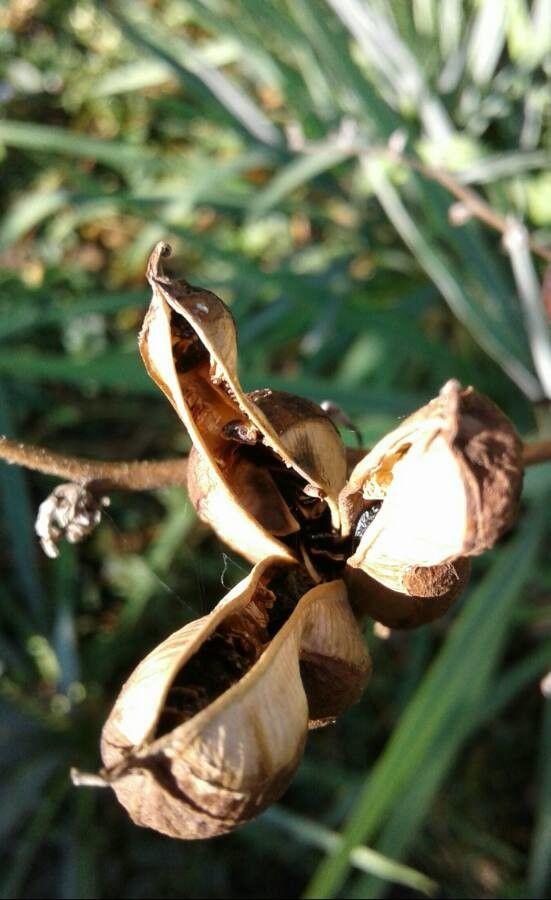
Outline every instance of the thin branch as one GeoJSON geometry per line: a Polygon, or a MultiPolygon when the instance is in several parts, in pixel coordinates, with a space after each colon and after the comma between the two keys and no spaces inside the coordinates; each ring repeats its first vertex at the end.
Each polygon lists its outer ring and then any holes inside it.
{"type": "Polygon", "coordinates": [[[525,467],[551,461],[551,440],[544,440],[536,442],[524,444],[523,453],[523,460],[525,467]]]}
{"type": "MultiPolygon", "coordinates": [[[[169,486],[186,486],[187,457],[172,458],[161,460],[106,462],[59,454],[44,448],[11,440],[0,436],[0,460],[85,486],[95,493],[120,490],[125,491],[139,491],[154,490],[169,486]]],[[[551,460],[551,440],[524,443],[523,460],[526,467],[551,460]]],[[[347,448],[349,471],[369,452],[366,448],[347,448]]]]}
{"type": "Polygon", "coordinates": [[[160,460],[105,462],[59,454],[44,448],[0,437],[0,458],[9,463],[15,464],[82,485],[95,492],[108,492],[112,490],[154,490],[162,487],[186,484],[187,457],[183,457],[160,460]]]}
{"type": "MultiPolygon", "coordinates": [[[[505,236],[509,230],[510,222],[508,217],[498,212],[474,190],[462,184],[452,172],[443,168],[425,163],[404,153],[402,149],[406,137],[399,130],[393,134],[386,145],[371,144],[360,138],[358,124],[353,119],[345,118],[341,123],[340,128],[325,141],[307,141],[299,125],[292,123],[292,130],[288,129],[287,138],[289,148],[292,152],[305,154],[316,153],[330,142],[344,151],[363,157],[383,157],[406,166],[410,169],[439,184],[457,199],[464,209],[471,216],[478,219],[505,236]]],[[[542,245],[528,234],[528,245],[532,252],[547,262],[551,264],[551,248],[542,245]]]]}
{"type": "MultiPolygon", "coordinates": [[[[377,148],[376,153],[383,152],[386,156],[395,161],[403,164],[425,176],[425,177],[438,183],[456,197],[470,213],[473,216],[504,235],[509,231],[510,222],[508,218],[494,210],[480,195],[470,188],[464,186],[448,171],[441,168],[423,163],[389,146],[385,148],[377,148]]],[[[528,235],[528,245],[534,254],[547,262],[551,262],[551,248],[545,247],[528,235]]]]}

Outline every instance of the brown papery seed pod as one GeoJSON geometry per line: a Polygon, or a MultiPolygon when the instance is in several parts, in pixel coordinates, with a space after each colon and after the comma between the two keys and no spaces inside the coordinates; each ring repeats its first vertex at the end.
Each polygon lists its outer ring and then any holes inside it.
{"type": "MultiPolygon", "coordinates": [[[[313,478],[307,482],[293,474],[289,467],[261,443],[241,438],[241,427],[230,422],[223,433],[235,443],[224,448],[223,486],[215,474],[212,457],[194,448],[190,454],[188,470],[188,494],[202,520],[208,523],[227,544],[253,562],[259,562],[265,541],[261,541],[259,530],[283,541],[299,531],[300,522],[292,511],[316,498],[324,504],[326,494],[316,486],[313,478]],[[236,529],[236,516],[246,528],[246,534],[236,529]]],[[[248,395],[267,418],[289,456],[311,472],[315,470],[323,484],[332,478],[342,482],[346,460],[342,443],[334,425],[315,403],[281,391],[261,390],[248,395]]]]}
{"type": "Polygon", "coordinates": [[[334,528],[340,527],[338,497],[346,479],[346,453],[335,426],[317,405],[285,393],[266,390],[245,394],[238,380],[235,324],[229,310],[215,294],[167,277],[161,271],[160,260],[170,252],[164,243],[154,249],[147,272],[154,293],[140,338],[140,349],[148,372],[166,394],[189,431],[195,450],[188,469],[190,495],[200,514],[223,539],[254,562],[274,553],[290,560],[295,554],[281,539],[299,530],[291,508],[294,503],[285,495],[288,484],[287,470],[296,476],[295,493],[318,496],[328,507],[334,528]],[[255,480],[259,491],[252,489],[255,480]]]}
{"type": "Polygon", "coordinates": [[[341,496],[341,514],[347,530],[353,534],[364,508],[375,500],[381,501],[380,511],[363,534],[348,562],[394,590],[409,593],[412,569],[436,567],[452,562],[459,557],[477,555],[492,546],[513,523],[517,515],[523,475],[521,442],[512,424],[493,402],[470,388],[464,389],[455,381],[449,381],[437,397],[383,439],[355,468],[341,496]]]}
{"type": "Polygon", "coordinates": [[[370,663],[362,638],[349,606],[342,580],[315,586],[304,569],[274,558],[263,561],[208,615],[178,630],[146,657],[126,682],[102,733],[102,755],[106,767],[100,775],[111,786],[134,821],[174,837],[193,839],[222,834],[253,818],[284,792],[300,760],[308,728],[328,722],[358,698],[368,678],[370,663]]]}

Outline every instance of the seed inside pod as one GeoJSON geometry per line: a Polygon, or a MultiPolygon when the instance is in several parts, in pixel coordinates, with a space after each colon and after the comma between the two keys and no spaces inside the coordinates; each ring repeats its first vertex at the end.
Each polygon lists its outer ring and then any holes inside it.
{"type": "Polygon", "coordinates": [[[369,504],[366,509],[362,512],[357,521],[354,531],[354,544],[357,545],[367,529],[371,525],[382,506],[382,501],[374,501],[369,504]]]}
{"type": "MultiPolygon", "coordinates": [[[[294,552],[298,559],[303,558],[312,572],[329,577],[336,575],[338,565],[344,565],[344,554],[335,546],[340,542],[338,531],[334,526],[324,491],[287,465],[281,456],[263,442],[261,433],[251,423],[237,418],[224,426],[223,434],[231,443],[229,450],[220,450],[220,455],[225,461],[224,473],[243,506],[273,534],[281,538],[294,552]],[[279,520],[282,503],[288,511],[285,522],[280,524],[279,520]],[[247,478],[238,478],[238,472],[247,473],[247,478]]],[[[323,480],[327,477],[320,470],[325,458],[342,457],[342,445],[334,426],[322,409],[311,402],[287,393],[269,390],[258,390],[247,395],[266,417],[279,437],[303,469],[310,470],[323,480]]]]}
{"type": "Polygon", "coordinates": [[[241,419],[236,419],[227,423],[222,430],[223,435],[225,438],[247,444],[255,444],[260,440],[261,436],[257,428],[251,423],[241,419]]]}

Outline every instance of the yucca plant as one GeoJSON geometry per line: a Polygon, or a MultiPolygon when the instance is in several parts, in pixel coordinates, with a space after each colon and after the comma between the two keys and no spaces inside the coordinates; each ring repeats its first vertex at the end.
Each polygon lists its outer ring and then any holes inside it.
{"type": "MultiPolygon", "coordinates": [[[[140,367],[135,344],[148,296],[142,274],[155,241],[168,237],[186,264],[185,278],[219,292],[239,323],[241,375],[247,391],[263,385],[339,405],[370,447],[408,412],[423,405],[451,376],[475,385],[502,407],[527,442],[548,441],[551,374],[546,267],[550,260],[549,93],[551,10],[547,0],[413,0],[167,0],[163,2],[9,2],[2,6],[0,97],[4,211],[1,220],[0,433],[87,459],[160,459],[188,452],[187,440],[140,367]]],[[[292,788],[277,806],[234,835],[185,847],[128,826],[106,795],[73,791],[67,778],[70,765],[97,768],[97,736],[119,687],[138,659],[171,632],[210,608],[243,574],[239,555],[230,556],[203,530],[181,488],[115,495],[102,528],[78,548],[64,546],[56,563],[38,557],[31,523],[52,482],[2,465],[4,570],[1,613],[2,892],[6,896],[288,896],[380,896],[397,884],[446,896],[543,896],[549,865],[549,687],[538,682],[550,666],[548,557],[550,464],[528,470],[519,525],[503,545],[478,562],[464,604],[439,626],[426,626],[408,637],[366,629],[376,671],[369,695],[333,728],[314,737],[292,788]]]]}

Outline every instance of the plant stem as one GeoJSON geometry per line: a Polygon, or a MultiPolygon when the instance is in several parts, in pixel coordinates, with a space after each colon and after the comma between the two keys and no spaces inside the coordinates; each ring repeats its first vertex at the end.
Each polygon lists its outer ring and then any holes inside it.
{"type": "MultiPolygon", "coordinates": [[[[165,460],[121,461],[98,461],[56,453],[44,448],[0,437],[0,460],[83,485],[92,491],[105,492],[116,490],[136,491],[153,490],[169,486],[186,486],[187,457],[170,458],[165,460]]],[[[543,440],[524,444],[523,460],[526,467],[551,460],[551,440],[543,440]]],[[[354,466],[368,451],[364,449],[348,448],[349,467],[354,466]]]]}
{"type": "Polygon", "coordinates": [[[523,453],[523,459],[525,467],[530,466],[549,461],[551,461],[551,440],[544,440],[524,444],[523,453]]]}
{"type": "Polygon", "coordinates": [[[152,490],[168,486],[186,484],[187,456],[156,461],[158,460],[104,462],[59,454],[44,448],[0,437],[0,458],[7,462],[84,485],[90,490],[101,492],[116,490],[152,490]]]}

